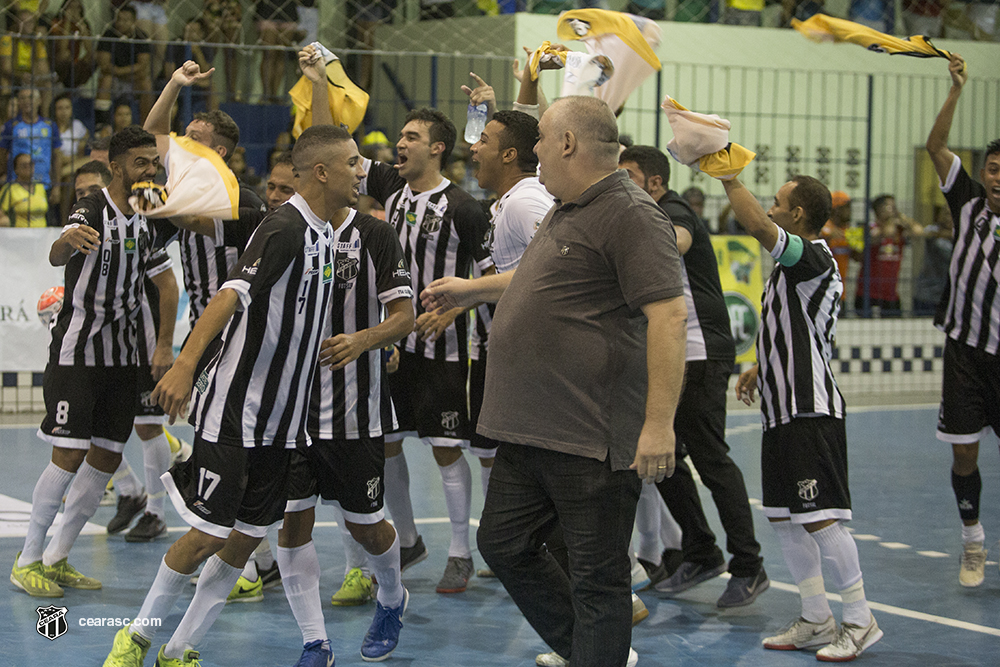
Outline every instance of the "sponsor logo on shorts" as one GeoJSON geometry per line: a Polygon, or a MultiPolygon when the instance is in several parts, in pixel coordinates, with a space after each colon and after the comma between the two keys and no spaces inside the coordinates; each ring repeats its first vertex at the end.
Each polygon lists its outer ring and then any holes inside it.
{"type": "Polygon", "coordinates": [[[36,611],[39,617],[36,627],[37,632],[44,637],[50,640],[55,640],[68,632],[68,625],[66,619],[66,615],[68,611],[67,607],[46,606],[44,607],[37,607],[36,611]]]}
{"type": "Polygon", "coordinates": [[[797,482],[798,488],[798,496],[805,501],[813,501],[818,495],[817,480],[813,479],[808,479],[797,482]]]}
{"type": "Polygon", "coordinates": [[[52,429],[51,434],[59,436],[69,436],[71,432],[58,426],[52,429]]]}
{"type": "Polygon", "coordinates": [[[441,413],[441,427],[450,431],[454,431],[459,426],[459,415],[458,411],[445,411],[441,413]]]}
{"type": "Polygon", "coordinates": [[[376,476],[376,477],[371,479],[367,481],[367,495],[370,500],[376,500],[378,496],[380,480],[380,477],[376,476]]]}
{"type": "Polygon", "coordinates": [[[192,508],[207,516],[212,513],[204,504],[202,500],[198,500],[193,503],[192,508]]]}

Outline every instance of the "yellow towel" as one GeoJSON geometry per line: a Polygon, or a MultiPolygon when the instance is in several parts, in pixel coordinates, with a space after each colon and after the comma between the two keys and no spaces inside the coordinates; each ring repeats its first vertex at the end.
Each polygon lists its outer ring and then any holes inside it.
{"type": "Polygon", "coordinates": [[[721,180],[729,180],[738,175],[755,157],[755,153],[738,144],[729,142],[730,122],[714,114],[702,114],[688,110],[668,95],[661,106],[666,114],[674,136],[667,145],[667,150],[673,158],[691,168],[721,180]]]}
{"type": "Polygon", "coordinates": [[[935,47],[927,36],[917,35],[904,39],[881,33],[861,24],[817,13],[805,21],[792,20],[792,27],[813,41],[822,42],[826,41],[855,43],[873,52],[905,55],[924,58],[939,57],[947,59],[951,58],[950,52],[935,47]]]}
{"type": "MultiPolygon", "coordinates": [[[[167,194],[166,202],[161,206],[145,213],[146,217],[161,218],[182,215],[194,215],[225,220],[232,220],[238,218],[239,204],[239,185],[235,176],[217,152],[191,139],[171,133],[166,163],[169,177],[165,187],[167,194]]],[[[140,211],[138,198],[134,195],[129,198],[131,206],[140,211]]]]}
{"type": "MultiPolygon", "coordinates": [[[[363,120],[369,100],[369,95],[355,84],[347,75],[340,60],[335,57],[326,64],[329,106],[335,123],[344,124],[350,132],[354,131],[363,120]]],[[[292,132],[293,138],[297,138],[301,132],[312,125],[312,82],[302,75],[289,92],[294,106],[294,122],[292,132]]]]}
{"type": "Polygon", "coordinates": [[[556,58],[560,59],[563,65],[565,65],[567,52],[554,49],[550,41],[543,41],[541,45],[533,52],[529,59],[529,69],[531,78],[533,81],[538,79],[540,65],[544,57],[556,58]]]}

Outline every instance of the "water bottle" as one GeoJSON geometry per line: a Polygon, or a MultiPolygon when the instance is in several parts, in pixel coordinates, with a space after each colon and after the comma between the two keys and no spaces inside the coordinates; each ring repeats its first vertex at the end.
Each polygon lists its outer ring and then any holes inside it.
{"type": "Polygon", "coordinates": [[[469,103],[467,113],[467,123],[465,129],[464,138],[467,143],[473,144],[479,141],[481,134],[485,128],[488,108],[486,104],[476,105],[469,103]]]}

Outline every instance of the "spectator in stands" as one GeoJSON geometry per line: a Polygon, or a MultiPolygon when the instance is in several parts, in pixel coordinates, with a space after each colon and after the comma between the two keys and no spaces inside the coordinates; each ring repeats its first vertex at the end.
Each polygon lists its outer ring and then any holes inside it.
{"type": "Polygon", "coordinates": [[[913,307],[914,315],[923,316],[934,315],[943,294],[948,284],[950,262],[954,244],[953,239],[953,222],[948,206],[936,206],[934,223],[925,228],[925,244],[923,266],[914,282],[913,297],[913,307]]]}
{"type": "MultiPolygon", "coordinates": [[[[211,70],[215,55],[215,48],[201,45],[206,41],[207,31],[205,21],[200,17],[195,17],[185,23],[182,37],[172,42],[166,51],[164,65],[160,75],[164,81],[169,80],[173,73],[188,60],[192,60],[198,64],[203,73],[211,70]]],[[[207,77],[190,86],[192,113],[218,109],[219,100],[213,93],[213,77],[207,77]]]]}
{"type": "Polygon", "coordinates": [[[54,204],[60,201],[59,177],[61,166],[59,151],[61,144],[58,130],[54,122],[40,116],[41,96],[37,89],[23,88],[17,94],[18,115],[6,123],[0,131],[0,168],[5,169],[6,180],[11,181],[15,180],[13,157],[21,153],[27,153],[31,156],[34,170],[32,181],[41,183],[48,194],[49,201],[54,204]]]}
{"type": "Polygon", "coordinates": [[[88,160],[98,161],[106,165],[110,165],[109,153],[110,139],[105,138],[96,137],[89,142],[88,160]]]}
{"type": "Polygon", "coordinates": [[[887,0],[851,0],[849,15],[850,20],[884,33],[894,33],[895,4],[890,5],[887,0]]]}
{"type": "MultiPolygon", "coordinates": [[[[880,308],[880,316],[899,316],[901,311],[897,285],[904,247],[909,237],[923,235],[923,228],[916,221],[898,212],[893,195],[885,194],[876,198],[871,204],[876,217],[875,221],[870,224],[869,231],[870,242],[868,248],[870,284],[870,306],[880,308]]],[[[859,276],[855,302],[855,309],[859,312],[864,312],[865,281],[863,274],[859,276]]]]}
{"type": "Polygon", "coordinates": [[[153,104],[153,95],[150,62],[150,47],[147,34],[136,27],[136,9],[129,4],[118,8],[113,24],[105,31],[97,46],[97,63],[100,73],[97,97],[95,101],[95,117],[98,122],[108,122],[111,109],[111,100],[121,95],[139,93],[140,118],[145,118],[153,104]],[[139,41],[124,41],[120,40],[143,40],[139,41]]]}
{"type": "Polygon", "coordinates": [[[765,3],[764,0],[725,0],[725,8],[720,23],[731,25],[744,26],[753,26],[757,27],[761,26],[761,18],[765,3]]]}
{"type": "MultiPolygon", "coordinates": [[[[362,50],[372,50],[376,47],[374,37],[376,28],[391,21],[393,12],[396,8],[397,0],[347,0],[347,16],[352,17],[348,43],[351,48],[362,50]]],[[[373,66],[373,57],[369,55],[361,55],[359,68],[356,80],[361,88],[365,90],[371,90],[373,66]]]]}
{"type": "Polygon", "coordinates": [[[27,86],[39,89],[42,93],[42,102],[47,106],[50,102],[50,68],[47,49],[37,24],[38,15],[31,10],[19,9],[10,33],[0,36],[0,92],[11,95],[15,88],[27,86]]]}
{"type": "MultiPolygon", "coordinates": [[[[842,281],[846,284],[852,252],[846,233],[850,227],[851,215],[851,200],[847,193],[840,191],[831,192],[832,200],[831,217],[821,230],[820,236],[826,241],[833,255],[842,281]]],[[[860,253],[855,259],[861,260],[860,253]]],[[[844,300],[844,293],[840,297],[844,300]]]]}
{"type": "Polygon", "coordinates": [[[167,42],[169,38],[168,27],[168,19],[166,11],[166,0],[131,0],[131,4],[136,11],[136,27],[155,42],[151,45],[151,58],[152,72],[159,73],[163,67],[167,42]]]}
{"type": "Polygon", "coordinates": [[[75,199],[75,194],[72,186],[74,171],[87,161],[84,153],[89,133],[87,129],[82,122],[74,117],[71,97],[70,93],[64,93],[57,97],[53,105],[52,117],[60,136],[61,167],[59,177],[59,181],[61,185],[60,220],[65,220],[69,213],[69,207],[75,199]]]}
{"type": "Polygon", "coordinates": [[[945,0],[902,0],[902,16],[905,35],[922,35],[932,38],[942,37],[942,19],[945,0]]]}
{"type": "Polygon", "coordinates": [[[945,22],[945,37],[953,39],[973,39],[979,41],[992,41],[996,39],[996,24],[998,5],[995,0],[966,1],[962,0],[956,0],[947,6],[948,15],[945,22]]]}
{"type": "Polygon", "coordinates": [[[133,110],[130,102],[123,100],[115,104],[111,127],[111,135],[121,131],[134,123],[133,110]]]}
{"type": "Polygon", "coordinates": [[[782,27],[790,27],[792,17],[803,22],[815,14],[824,12],[824,0],[781,0],[782,8],[782,27]]]}
{"type": "Polygon", "coordinates": [[[14,170],[16,177],[14,181],[7,183],[0,188],[0,227],[46,227],[48,204],[43,184],[33,181],[33,163],[30,153],[19,153],[14,158],[14,170]]]}
{"type": "MultiPolygon", "coordinates": [[[[288,47],[299,42],[297,0],[258,0],[255,9],[260,43],[266,46],[279,47],[288,47]]],[[[285,53],[278,51],[266,51],[262,54],[260,70],[263,90],[263,103],[281,103],[285,92],[284,84],[286,63],[285,53]]]]}
{"type": "Polygon", "coordinates": [[[629,13],[658,21],[666,20],[665,4],[664,0],[630,0],[626,8],[626,12],[629,13]]]}
{"type": "Polygon", "coordinates": [[[704,214],[705,200],[705,194],[701,189],[695,186],[691,186],[684,191],[681,196],[690,206],[700,220],[708,226],[708,221],[704,214]]]}
{"type": "MultiPolygon", "coordinates": [[[[242,43],[242,28],[243,8],[238,0],[209,0],[201,16],[205,33],[205,40],[212,43],[237,44],[242,43]]],[[[235,48],[223,48],[223,57],[225,90],[221,93],[226,101],[242,101],[242,95],[239,89],[239,50],[235,48]]],[[[218,97],[214,96],[214,105],[211,109],[218,109],[218,97]]],[[[211,63],[213,59],[206,51],[207,60],[211,63]]],[[[202,71],[207,71],[206,67],[199,61],[202,71]]]]}
{"type": "Polygon", "coordinates": [[[49,31],[49,36],[57,39],[51,39],[52,67],[62,85],[71,89],[80,87],[91,78],[94,68],[94,56],[92,50],[91,27],[85,16],[82,0],[65,0],[49,31]]]}

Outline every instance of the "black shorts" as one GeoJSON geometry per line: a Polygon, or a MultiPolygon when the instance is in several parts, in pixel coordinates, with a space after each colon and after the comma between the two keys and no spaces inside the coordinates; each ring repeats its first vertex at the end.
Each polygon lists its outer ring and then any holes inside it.
{"type": "Polygon", "coordinates": [[[937,428],[937,439],[954,444],[970,444],[978,442],[985,433],[986,428],[990,427],[1000,436],[1000,356],[990,354],[949,338],[945,342],[942,397],[937,428]]]}
{"type": "Polygon", "coordinates": [[[416,432],[420,438],[433,437],[461,440],[468,440],[470,436],[466,387],[468,368],[464,363],[425,359],[422,355],[400,351],[399,370],[387,376],[399,426],[396,432],[416,432]]]}
{"type": "Polygon", "coordinates": [[[90,449],[91,443],[114,452],[122,452],[132,430],[137,391],[137,367],[106,367],[64,366],[47,364],[43,378],[43,387],[46,415],[38,432],[40,438],[54,446],[75,449],[90,449]]]}
{"type": "Polygon", "coordinates": [[[316,496],[320,496],[324,503],[338,503],[349,521],[361,524],[373,524],[383,519],[384,471],[384,437],[344,440],[328,440],[314,439],[312,447],[292,450],[286,512],[296,512],[314,507],[316,496]]]}
{"type": "Polygon", "coordinates": [[[830,519],[850,520],[852,515],[849,490],[845,423],[843,419],[825,416],[795,418],[789,423],[763,431],[761,455],[763,498],[764,512],[770,518],[790,518],[795,523],[810,523],[830,519]]]}
{"type": "Polygon", "coordinates": [[[205,533],[225,539],[233,528],[253,537],[264,538],[268,527],[282,520],[285,507],[291,450],[279,447],[243,448],[206,441],[196,434],[192,454],[187,461],[175,464],[162,479],[176,510],[189,525],[205,533]]]}
{"type": "Polygon", "coordinates": [[[139,366],[137,372],[137,384],[138,388],[136,410],[134,424],[163,424],[164,410],[151,397],[157,383],[153,378],[151,366],[139,366]]]}
{"type": "Polygon", "coordinates": [[[470,431],[471,435],[470,450],[481,457],[492,458],[495,454],[497,441],[491,439],[481,435],[476,432],[484,394],[487,358],[485,353],[481,353],[482,358],[478,360],[472,360],[470,364],[469,377],[469,391],[470,431]]]}

